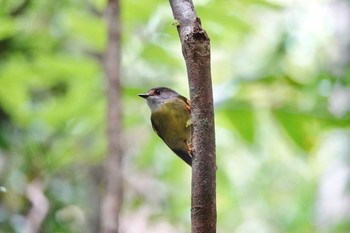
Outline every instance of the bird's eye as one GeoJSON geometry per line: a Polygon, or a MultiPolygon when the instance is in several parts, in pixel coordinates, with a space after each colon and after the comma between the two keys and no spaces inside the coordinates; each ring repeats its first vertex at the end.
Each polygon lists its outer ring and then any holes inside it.
{"type": "Polygon", "coordinates": [[[154,94],[155,92],[155,95],[160,95],[160,91],[159,90],[155,90],[154,94]]]}

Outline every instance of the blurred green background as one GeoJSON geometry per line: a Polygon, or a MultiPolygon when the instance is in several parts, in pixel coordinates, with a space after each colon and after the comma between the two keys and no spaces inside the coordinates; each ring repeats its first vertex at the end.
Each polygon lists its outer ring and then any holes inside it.
{"type": "MultiPolygon", "coordinates": [[[[350,232],[350,195],[349,191],[350,159],[350,2],[345,0],[237,0],[195,0],[197,12],[211,39],[212,69],[216,116],[218,233],[343,233],[350,232]]],[[[106,154],[105,118],[106,108],[106,82],[101,61],[106,44],[106,21],[104,17],[105,0],[52,1],[38,0],[0,0],[0,233],[25,232],[26,221],[29,217],[33,199],[37,198],[49,208],[40,232],[49,233],[98,232],[104,159],[106,154]]],[[[123,122],[125,194],[121,219],[121,232],[130,233],[190,232],[190,197],[191,173],[189,168],[169,150],[153,132],[149,119],[150,112],[146,103],[136,95],[156,86],[168,86],[189,97],[185,66],[177,33],[168,1],[154,0],[125,0],[121,2],[122,34],[122,48],[123,122]]]]}

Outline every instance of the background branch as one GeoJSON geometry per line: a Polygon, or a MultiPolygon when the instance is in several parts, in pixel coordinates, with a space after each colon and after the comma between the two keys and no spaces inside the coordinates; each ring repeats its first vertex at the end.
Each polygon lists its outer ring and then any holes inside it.
{"type": "Polygon", "coordinates": [[[182,50],[186,65],[189,82],[191,103],[191,111],[193,127],[193,137],[192,141],[193,145],[194,159],[192,167],[192,207],[191,211],[192,227],[192,233],[203,232],[209,233],[216,232],[216,178],[215,145],[214,115],[211,76],[210,63],[210,41],[208,35],[203,29],[199,18],[197,17],[194,6],[191,0],[170,0],[170,3],[174,17],[178,22],[177,27],[182,46],[182,50]]]}
{"type": "Polygon", "coordinates": [[[50,205],[44,193],[44,184],[38,179],[26,185],[27,186],[26,191],[26,195],[32,206],[29,211],[26,218],[25,231],[25,233],[36,233],[40,232],[41,227],[48,213],[50,205]]]}
{"type": "Polygon", "coordinates": [[[106,162],[106,190],[102,205],[101,233],[118,233],[119,218],[119,214],[121,207],[123,190],[122,189],[122,173],[121,169],[122,165],[121,126],[121,121],[120,80],[120,11],[119,0],[109,0],[106,11],[108,27],[108,42],[105,57],[105,71],[107,78],[108,111],[107,116],[108,148],[108,156],[106,162]]]}
{"type": "Polygon", "coordinates": [[[26,8],[27,9],[31,2],[31,0],[25,0],[20,3],[22,4],[20,4],[14,9],[10,12],[10,15],[14,17],[18,16],[25,12],[26,8]]]}

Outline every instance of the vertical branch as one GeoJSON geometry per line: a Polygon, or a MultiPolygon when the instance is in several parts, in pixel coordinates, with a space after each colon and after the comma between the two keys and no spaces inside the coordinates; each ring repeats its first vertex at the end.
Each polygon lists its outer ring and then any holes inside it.
{"type": "Polygon", "coordinates": [[[208,35],[202,28],[200,20],[197,16],[193,5],[192,0],[170,0],[170,3],[177,27],[182,46],[182,50],[186,65],[189,82],[191,103],[191,111],[193,127],[193,140],[192,138],[194,160],[192,166],[192,206],[191,211],[192,229],[192,233],[212,233],[216,232],[216,169],[214,115],[210,63],[210,41],[208,35]]]}
{"type": "Polygon", "coordinates": [[[120,80],[120,9],[119,0],[108,0],[107,10],[108,40],[107,48],[105,54],[105,71],[107,78],[107,96],[108,100],[107,111],[107,125],[108,147],[108,154],[106,162],[106,186],[105,195],[102,201],[101,233],[118,233],[119,215],[121,207],[122,197],[122,173],[121,169],[122,165],[121,130],[121,121],[120,80]]]}

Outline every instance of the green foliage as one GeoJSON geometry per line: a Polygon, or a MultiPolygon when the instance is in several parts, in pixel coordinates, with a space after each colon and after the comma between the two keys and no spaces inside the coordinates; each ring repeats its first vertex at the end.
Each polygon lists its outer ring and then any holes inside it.
{"type": "Polygon", "coordinates": [[[295,143],[303,149],[308,151],[315,147],[318,140],[318,133],[330,128],[337,127],[345,127],[350,125],[349,119],[339,120],[335,118],[330,118],[322,117],[315,115],[311,115],[291,113],[280,111],[275,111],[274,115],[282,127],[295,143]]]}
{"type": "Polygon", "coordinates": [[[229,129],[238,131],[241,137],[245,140],[250,143],[253,143],[255,138],[254,139],[256,128],[256,122],[255,118],[254,113],[251,109],[245,109],[227,110],[223,110],[222,108],[216,116],[219,119],[225,122],[227,121],[227,124],[225,124],[225,127],[229,128],[229,129]]]}

